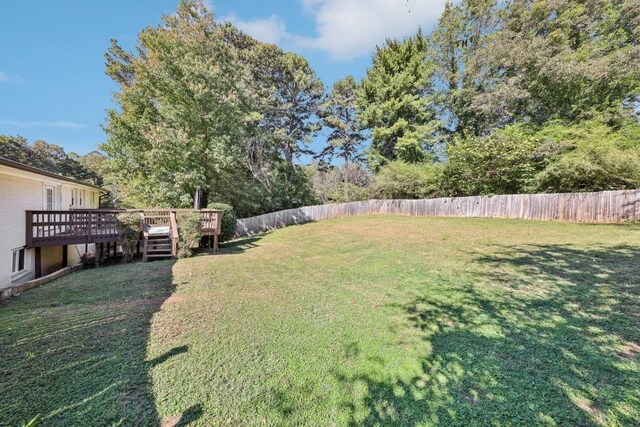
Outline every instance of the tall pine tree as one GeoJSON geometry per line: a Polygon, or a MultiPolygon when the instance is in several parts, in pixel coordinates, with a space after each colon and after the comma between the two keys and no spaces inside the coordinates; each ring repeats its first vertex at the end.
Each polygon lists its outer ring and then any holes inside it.
{"type": "Polygon", "coordinates": [[[357,92],[358,112],[359,120],[372,130],[372,142],[368,155],[370,166],[375,170],[389,161],[397,159],[409,162],[418,162],[428,159],[435,144],[440,125],[436,115],[432,77],[436,66],[427,58],[427,41],[420,30],[415,36],[400,40],[387,40],[383,46],[377,47],[373,57],[373,62],[361,84],[357,92]]]}
{"type": "Polygon", "coordinates": [[[318,157],[329,162],[337,157],[341,159],[345,165],[361,160],[361,147],[366,139],[362,125],[356,118],[356,82],[352,76],[348,76],[334,84],[331,92],[322,106],[323,125],[331,130],[327,140],[327,144],[318,157]]]}
{"type": "Polygon", "coordinates": [[[479,77],[478,68],[482,66],[482,59],[477,54],[478,50],[487,43],[487,38],[497,30],[500,20],[495,0],[463,0],[456,4],[448,2],[435,29],[429,36],[431,47],[430,54],[436,67],[434,78],[440,112],[446,122],[448,131],[455,134],[472,136],[483,132],[483,124],[470,106],[473,95],[483,92],[490,83],[479,77]]]}

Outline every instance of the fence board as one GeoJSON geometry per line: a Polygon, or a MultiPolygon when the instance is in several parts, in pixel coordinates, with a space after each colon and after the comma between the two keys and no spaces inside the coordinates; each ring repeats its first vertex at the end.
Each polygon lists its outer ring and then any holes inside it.
{"type": "Polygon", "coordinates": [[[274,229],[321,220],[367,214],[389,214],[419,216],[508,218],[517,219],[601,223],[611,223],[640,220],[640,190],[622,190],[587,193],[536,194],[481,196],[412,200],[380,200],[311,206],[281,211],[244,219],[239,219],[237,223],[236,236],[241,237],[266,232],[274,229]]]}

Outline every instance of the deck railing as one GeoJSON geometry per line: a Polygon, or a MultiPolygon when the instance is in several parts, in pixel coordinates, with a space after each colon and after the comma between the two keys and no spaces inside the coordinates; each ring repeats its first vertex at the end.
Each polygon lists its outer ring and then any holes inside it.
{"type": "MultiPolygon", "coordinates": [[[[97,209],[95,210],[40,211],[26,211],[26,243],[28,247],[34,247],[57,246],[79,244],[114,242],[118,240],[119,234],[117,223],[117,215],[126,212],[139,212],[143,214],[144,221],[147,226],[171,226],[171,215],[179,211],[194,211],[189,209],[156,209],[134,210],[107,210],[97,209]]],[[[222,211],[205,209],[200,211],[202,218],[202,234],[217,237],[220,232],[222,211]]]]}
{"type": "Polygon", "coordinates": [[[205,209],[200,211],[201,215],[201,228],[203,235],[219,235],[221,229],[222,211],[205,209]]]}
{"type": "Polygon", "coordinates": [[[72,211],[26,211],[26,244],[30,247],[58,246],[62,245],[110,242],[118,239],[117,214],[124,212],[120,210],[74,210],[72,211]]]}

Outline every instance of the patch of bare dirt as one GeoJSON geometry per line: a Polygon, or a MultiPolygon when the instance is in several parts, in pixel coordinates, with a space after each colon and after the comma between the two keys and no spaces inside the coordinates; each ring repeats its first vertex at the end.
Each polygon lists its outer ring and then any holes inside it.
{"type": "Polygon", "coordinates": [[[172,427],[176,426],[179,421],[181,420],[181,416],[174,416],[163,419],[160,424],[161,427],[172,427]]]}
{"type": "Polygon", "coordinates": [[[178,295],[173,295],[166,299],[165,304],[171,304],[183,302],[187,299],[186,298],[182,296],[178,295]]]}
{"type": "Polygon", "coordinates": [[[460,394],[473,405],[477,405],[480,401],[480,394],[478,391],[472,390],[467,390],[463,388],[461,389],[460,390],[460,394]]]}
{"type": "Polygon", "coordinates": [[[606,419],[602,413],[596,405],[586,398],[582,397],[570,397],[575,406],[587,413],[591,416],[593,421],[597,424],[602,426],[606,425],[606,419]]]}
{"type": "Polygon", "coordinates": [[[147,270],[143,272],[143,276],[146,278],[164,278],[171,277],[172,272],[171,268],[163,267],[161,268],[147,270]]]}
{"type": "Polygon", "coordinates": [[[133,305],[139,307],[154,307],[159,306],[168,298],[164,297],[153,297],[155,298],[143,299],[133,301],[133,305]]]}
{"type": "Polygon", "coordinates": [[[99,308],[102,310],[126,309],[129,308],[147,308],[151,307],[155,308],[161,306],[163,302],[168,298],[166,297],[153,297],[155,298],[139,299],[118,303],[113,303],[104,305],[99,308]]]}
{"type": "Polygon", "coordinates": [[[640,346],[636,343],[627,343],[623,345],[621,350],[617,354],[621,357],[625,359],[632,360],[632,361],[637,359],[640,352],[640,346]]]}

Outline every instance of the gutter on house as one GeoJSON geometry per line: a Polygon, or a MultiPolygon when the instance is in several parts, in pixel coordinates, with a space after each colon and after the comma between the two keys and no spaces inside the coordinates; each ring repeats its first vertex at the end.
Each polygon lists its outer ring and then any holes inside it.
{"type": "Polygon", "coordinates": [[[108,193],[109,192],[103,189],[98,186],[73,178],[47,171],[43,169],[37,168],[13,161],[3,157],[0,157],[0,165],[25,171],[53,178],[62,180],[80,185],[86,186],[100,191],[108,193]]]}

